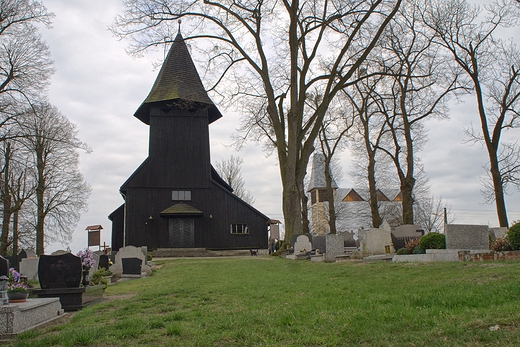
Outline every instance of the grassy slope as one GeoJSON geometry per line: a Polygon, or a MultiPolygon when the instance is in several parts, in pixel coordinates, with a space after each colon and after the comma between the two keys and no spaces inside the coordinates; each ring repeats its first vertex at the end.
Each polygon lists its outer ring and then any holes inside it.
{"type": "Polygon", "coordinates": [[[520,346],[520,269],[518,262],[474,263],[392,264],[314,263],[273,258],[256,257],[238,259],[176,260],[160,262],[165,265],[148,278],[120,283],[107,289],[106,295],[116,298],[120,295],[136,294],[88,307],[77,313],[68,323],[48,329],[23,333],[12,344],[21,346],[324,346],[520,346]],[[498,324],[499,330],[489,330],[498,324]]]}

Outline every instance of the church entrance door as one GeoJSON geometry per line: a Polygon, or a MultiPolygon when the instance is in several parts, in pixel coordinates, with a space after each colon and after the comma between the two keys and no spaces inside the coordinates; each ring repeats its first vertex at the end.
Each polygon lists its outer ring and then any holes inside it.
{"type": "Polygon", "coordinates": [[[194,247],[194,219],[188,218],[169,218],[169,238],[168,247],[177,248],[189,248],[194,247]]]}

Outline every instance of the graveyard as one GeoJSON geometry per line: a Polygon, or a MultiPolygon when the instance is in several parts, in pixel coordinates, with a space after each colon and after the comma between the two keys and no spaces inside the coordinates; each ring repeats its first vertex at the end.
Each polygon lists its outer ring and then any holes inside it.
{"type": "Polygon", "coordinates": [[[142,248],[129,246],[121,248],[115,255],[101,250],[93,251],[87,248],[76,255],[64,250],[56,251],[49,255],[42,254],[38,257],[33,253],[23,250],[19,254],[8,259],[0,256],[0,336],[6,336],[15,335],[38,327],[60,318],[66,313],[80,310],[89,305],[103,300],[104,292],[108,284],[113,281],[129,279],[135,279],[151,275],[151,269],[147,261],[147,252],[146,247],[142,248]]]}
{"type": "Polygon", "coordinates": [[[519,263],[509,261],[485,262],[373,263],[353,262],[315,263],[308,261],[294,261],[274,256],[153,260],[157,263],[151,276],[116,283],[105,290],[105,300],[67,314],[59,323],[22,333],[2,343],[6,346],[158,346],[351,346],[511,346],[520,344],[519,317],[520,308],[518,279],[520,275],[519,263]]]}
{"type": "MultiPolygon", "coordinates": [[[[320,235],[295,235],[290,242],[290,248],[278,250],[269,256],[267,250],[261,249],[249,252],[228,252],[222,253],[207,251],[201,255],[195,248],[194,253],[185,253],[179,258],[158,258],[151,262],[147,247],[125,246],[116,251],[86,249],[75,254],[62,250],[38,257],[30,251],[23,250],[17,255],[6,259],[0,256],[0,275],[10,276],[8,284],[14,281],[25,288],[29,297],[14,301],[14,293],[1,291],[2,304],[0,308],[0,335],[6,337],[18,335],[23,337],[25,333],[74,312],[102,307],[110,296],[111,287],[134,288],[133,296],[143,291],[151,301],[175,299],[175,289],[185,280],[192,286],[202,279],[201,290],[210,290],[203,301],[222,296],[219,289],[211,290],[213,283],[228,279],[233,282],[241,282],[244,289],[252,287],[251,295],[259,300],[262,305],[274,295],[282,297],[291,293],[290,288],[271,295],[270,281],[257,289],[241,277],[251,272],[248,266],[266,265],[267,273],[260,275],[271,279],[273,287],[288,280],[299,294],[286,300],[302,300],[301,294],[310,299],[315,297],[309,293],[305,294],[309,287],[331,287],[330,300],[337,300],[345,284],[350,286],[349,275],[344,274],[342,280],[346,282],[336,287],[334,278],[320,278],[322,270],[348,272],[362,264],[367,266],[360,276],[374,275],[374,269],[368,264],[383,263],[377,270],[382,272],[384,281],[376,286],[383,292],[374,294],[376,298],[382,295],[394,285],[402,289],[410,281],[422,287],[415,279],[403,279],[403,284],[388,276],[394,271],[405,272],[414,268],[409,265],[395,266],[399,263],[431,263],[432,269],[443,268],[459,271],[470,268],[467,264],[480,263],[471,267],[480,271],[513,269],[520,258],[520,251],[499,251],[490,249],[492,242],[504,238],[506,229],[491,229],[484,225],[467,225],[447,224],[441,239],[443,245],[411,254],[402,251],[410,245],[422,244],[423,234],[418,228],[410,225],[392,228],[385,222],[380,228],[359,231],[356,240],[351,233],[320,235]],[[218,266],[225,261],[233,263],[232,267],[242,269],[231,274],[219,273],[198,275],[189,271],[194,266],[218,266]],[[288,269],[301,267],[303,279],[290,281],[292,274],[283,273],[288,269]],[[155,291],[149,292],[149,284],[161,278],[165,281],[161,285],[151,284],[155,291]],[[163,268],[172,268],[170,277],[163,278],[163,268]],[[311,264],[307,269],[305,265],[291,265],[296,263],[311,264]],[[268,269],[274,263],[274,267],[272,275],[268,269]],[[176,276],[184,272],[184,278],[176,276]],[[24,286],[32,283],[31,289],[24,286]],[[127,280],[137,280],[127,284],[127,280]]],[[[515,277],[480,275],[472,279],[479,286],[495,278],[515,282],[515,277]]],[[[512,306],[520,305],[518,298],[520,291],[516,283],[510,297],[512,306]]],[[[261,282],[254,270],[249,280],[252,284],[261,282]]],[[[182,295],[188,300],[193,300],[193,288],[182,295]]],[[[413,271],[427,271],[419,276],[428,277],[428,271],[422,265],[413,271]]],[[[247,310],[249,299],[244,298],[245,307],[240,310],[247,310]]],[[[430,279],[430,286],[436,286],[435,279],[430,279]]],[[[434,294],[443,296],[444,289],[434,294]]],[[[475,304],[469,303],[467,309],[472,308],[475,304]]],[[[368,296],[363,300],[374,300],[368,296]]],[[[160,309],[163,314],[170,311],[160,309]]],[[[437,297],[431,300],[445,300],[437,297]]],[[[425,236],[437,236],[431,233],[425,236]]]]}

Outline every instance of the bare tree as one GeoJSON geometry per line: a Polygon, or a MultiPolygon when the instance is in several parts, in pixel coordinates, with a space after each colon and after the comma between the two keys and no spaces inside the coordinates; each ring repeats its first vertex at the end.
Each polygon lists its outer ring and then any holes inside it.
{"type": "Polygon", "coordinates": [[[43,254],[45,243],[49,241],[68,240],[80,217],[80,213],[87,209],[87,200],[92,189],[84,180],[78,168],[79,162],[78,150],[90,151],[89,147],[78,139],[76,126],[60,113],[57,108],[48,104],[41,104],[28,109],[19,123],[25,133],[23,141],[33,161],[32,165],[35,193],[33,201],[34,225],[36,232],[36,251],[38,255],[43,254]]]}
{"type": "Polygon", "coordinates": [[[215,164],[215,168],[218,173],[226,182],[233,190],[234,194],[241,199],[250,204],[253,204],[255,200],[250,191],[245,188],[245,183],[242,176],[241,170],[241,166],[243,163],[243,159],[236,157],[232,156],[228,159],[223,159],[215,164]]]}
{"type": "Polygon", "coordinates": [[[332,169],[332,163],[335,154],[345,147],[345,139],[348,135],[353,125],[354,117],[351,112],[351,108],[346,108],[340,104],[330,108],[325,117],[318,137],[319,147],[324,159],[324,165],[323,165],[326,187],[328,206],[328,218],[330,234],[336,234],[336,200],[332,183],[334,181],[332,169]]]}
{"type": "MultiPolygon", "coordinates": [[[[369,205],[372,224],[373,228],[378,228],[383,222],[379,208],[378,195],[378,187],[376,175],[376,163],[380,164],[377,159],[381,145],[380,142],[385,139],[386,127],[386,123],[381,115],[377,110],[377,105],[374,99],[376,96],[375,90],[384,78],[381,74],[361,81],[349,89],[344,91],[356,113],[355,121],[356,130],[351,139],[351,146],[356,154],[358,170],[354,173],[355,177],[362,177],[361,179],[368,184],[369,205]]],[[[363,69],[363,76],[367,73],[367,69],[363,69]]]]}
{"type": "Polygon", "coordinates": [[[444,229],[444,224],[453,223],[454,217],[451,212],[451,208],[446,205],[445,201],[441,198],[437,198],[432,195],[431,196],[418,199],[415,205],[415,225],[419,226],[428,233],[431,232],[437,232],[442,233],[444,229]]]}
{"type": "Polygon", "coordinates": [[[215,86],[208,88],[229,101],[238,100],[244,108],[251,110],[248,135],[256,128],[278,155],[283,192],[282,197],[286,239],[302,232],[302,203],[303,181],[309,159],[323,119],[334,97],[347,85],[355,82],[355,73],[373,48],[387,25],[398,9],[402,0],[345,1],[315,0],[303,2],[296,0],[275,1],[254,0],[249,2],[216,0],[187,2],[168,0],[149,1],[143,0],[124,0],[125,11],[116,21],[112,29],[121,38],[131,37],[134,41],[129,50],[136,55],[147,49],[170,41],[177,19],[186,18],[192,35],[188,38],[207,39],[207,45],[200,43],[199,47],[205,47],[208,58],[207,77],[212,72],[219,73],[215,77],[215,86]],[[318,109],[310,109],[306,103],[310,91],[318,91],[322,98],[318,109]],[[365,43],[359,51],[350,49],[358,40],[365,43]]]}
{"type": "Polygon", "coordinates": [[[26,108],[28,104],[41,100],[44,96],[43,92],[48,84],[50,76],[53,71],[53,65],[48,47],[43,41],[35,25],[39,23],[49,26],[53,14],[48,12],[41,2],[28,0],[5,0],[0,2],[0,130],[2,130],[1,138],[11,138],[16,135],[10,132],[15,118],[19,113],[20,109],[26,108]]]}
{"type": "Polygon", "coordinates": [[[505,42],[495,37],[499,28],[518,25],[520,18],[518,7],[512,1],[500,0],[485,7],[486,15],[481,17],[481,8],[469,5],[465,0],[437,1],[436,6],[424,15],[429,26],[437,32],[440,42],[452,55],[455,61],[462,69],[468,78],[468,83],[476,97],[477,111],[480,123],[480,134],[471,128],[467,132],[471,141],[484,143],[489,158],[488,169],[492,189],[488,199],[495,201],[499,226],[509,227],[506,207],[505,196],[509,183],[517,186],[520,173],[520,164],[517,144],[504,144],[501,139],[504,131],[518,127],[520,119],[520,51],[513,42],[505,42]]]}
{"type": "Polygon", "coordinates": [[[24,204],[31,196],[33,192],[27,178],[27,153],[23,153],[16,146],[17,142],[11,140],[2,142],[2,158],[3,165],[0,174],[0,193],[2,208],[2,227],[0,239],[0,255],[6,255],[9,246],[12,246],[12,253],[17,255],[19,240],[19,214],[24,204]]]}
{"type": "Polygon", "coordinates": [[[440,46],[435,43],[435,33],[421,22],[420,10],[426,3],[421,4],[414,0],[405,1],[399,13],[391,23],[382,43],[383,66],[379,67],[389,75],[386,81],[388,87],[381,90],[377,99],[379,106],[379,112],[385,116],[389,136],[394,145],[390,148],[379,147],[388,154],[394,163],[399,180],[402,197],[402,223],[407,224],[414,224],[413,212],[415,177],[415,165],[418,160],[416,153],[425,141],[426,137],[423,125],[424,121],[433,117],[446,118],[448,109],[447,104],[448,96],[462,87],[458,84],[458,74],[447,62],[446,56],[440,46]]]}

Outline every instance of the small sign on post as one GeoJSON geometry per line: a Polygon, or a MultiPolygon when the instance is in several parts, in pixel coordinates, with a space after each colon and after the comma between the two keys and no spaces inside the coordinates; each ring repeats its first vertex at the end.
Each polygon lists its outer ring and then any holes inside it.
{"type": "Polygon", "coordinates": [[[103,229],[101,225],[93,225],[91,226],[87,226],[86,231],[87,229],[88,235],[88,247],[93,246],[97,246],[100,250],[101,248],[101,230],[103,229]]]}

